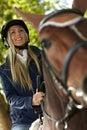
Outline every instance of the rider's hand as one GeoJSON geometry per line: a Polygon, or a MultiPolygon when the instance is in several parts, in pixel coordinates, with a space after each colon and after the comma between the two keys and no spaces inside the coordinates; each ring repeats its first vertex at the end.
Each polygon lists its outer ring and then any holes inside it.
{"type": "Polygon", "coordinates": [[[40,104],[43,99],[45,95],[43,92],[37,92],[33,95],[32,102],[32,106],[36,106],[40,105],[40,104]]]}

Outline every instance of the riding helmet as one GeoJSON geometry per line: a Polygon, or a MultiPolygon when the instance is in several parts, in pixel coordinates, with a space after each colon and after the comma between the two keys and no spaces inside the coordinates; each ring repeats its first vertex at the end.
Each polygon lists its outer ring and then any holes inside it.
{"type": "Polygon", "coordinates": [[[7,41],[7,36],[8,29],[12,26],[15,25],[19,25],[23,27],[27,34],[29,34],[29,33],[28,29],[26,25],[23,21],[23,20],[14,19],[14,20],[9,21],[5,24],[3,26],[1,31],[1,35],[3,43],[8,47],[8,45],[9,47],[8,42],[7,42],[7,46],[5,42],[7,41]]]}

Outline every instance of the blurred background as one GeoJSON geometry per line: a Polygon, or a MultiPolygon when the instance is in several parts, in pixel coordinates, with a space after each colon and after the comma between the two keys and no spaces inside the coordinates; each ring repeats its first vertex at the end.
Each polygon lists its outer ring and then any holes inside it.
{"type": "MultiPolygon", "coordinates": [[[[7,21],[12,19],[19,18],[14,10],[14,6],[18,7],[20,9],[25,12],[33,13],[38,14],[48,14],[53,11],[57,9],[59,10],[65,8],[71,8],[72,2],[72,0],[8,0],[10,1],[4,0],[0,0],[0,33],[1,31],[2,25],[7,21]]],[[[36,46],[40,47],[40,45],[38,41],[38,36],[37,32],[32,26],[27,23],[26,23],[29,28],[30,32],[30,37],[31,43],[29,44],[32,44],[36,46]]],[[[0,36],[0,63],[1,65],[4,61],[6,54],[6,49],[1,41],[1,34],[0,36]]]]}

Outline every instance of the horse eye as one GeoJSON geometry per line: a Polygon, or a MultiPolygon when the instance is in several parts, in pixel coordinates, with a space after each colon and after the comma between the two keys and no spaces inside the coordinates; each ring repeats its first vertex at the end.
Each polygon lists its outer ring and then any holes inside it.
{"type": "Polygon", "coordinates": [[[43,39],[41,42],[41,46],[47,48],[45,49],[49,49],[51,45],[51,41],[48,39],[43,39]]]}

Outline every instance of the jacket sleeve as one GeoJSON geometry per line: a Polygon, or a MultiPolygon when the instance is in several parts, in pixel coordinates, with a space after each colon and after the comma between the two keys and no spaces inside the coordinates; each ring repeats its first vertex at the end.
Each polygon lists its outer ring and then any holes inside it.
{"type": "Polygon", "coordinates": [[[35,109],[32,107],[32,96],[18,96],[18,93],[14,87],[11,81],[10,82],[10,78],[6,75],[1,72],[0,71],[0,76],[2,84],[3,89],[6,96],[8,102],[11,106],[12,107],[16,108],[17,109],[29,109],[27,110],[31,109],[35,109]]]}

